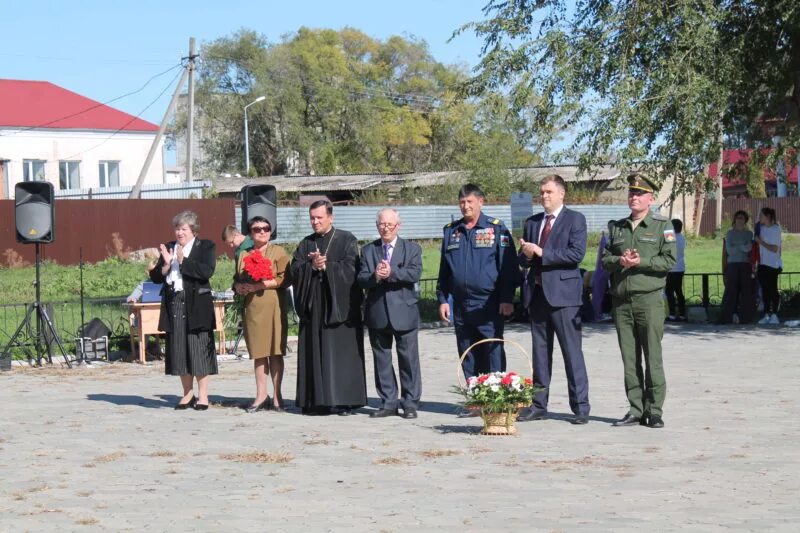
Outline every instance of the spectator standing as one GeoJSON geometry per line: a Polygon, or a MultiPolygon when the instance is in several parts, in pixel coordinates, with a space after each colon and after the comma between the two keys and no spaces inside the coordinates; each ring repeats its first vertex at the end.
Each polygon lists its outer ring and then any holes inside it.
{"type": "Polygon", "coordinates": [[[400,215],[395,209],[387,208],[378,211],[376,223],[380,238],[363,247],[359,272],[357,278],[359,284],[366,292],[365,321],[368,328],[373,357],[376,389],[381,400],[381,408],[371,413],[370,417],[377,418],[398,415],[398,406],[403,408],[403,417],[407,419],[417,418],[417,409],[421,394],[421,378],[418,342],[419,314],[415,286],[419,281],[422,273],[422,254],[420,246],[398,236],[401,225],[400,215]],[[400,383],[400,395],[392,362],[392,343],[396,341],[400,383]]]}
{"type": "Polygon", "coordinates": [[[603,263],[611,274],[612,310],[624,367],[624,385],[630,408],[623,418],[613,423],[614,426],[630,426],[639,424],[654,428],[665,427],[662,416],[667,387],[662,356],[662,340],[665,320],[662,294],[667,274],[675,263],[675,232],[669,219],[650,212],[657,186],[652,180],[639,174],[633,174],[628,177],[629,186],[628,203],[631,210],[630,216],[609,226],[609,241],[603,255],[603,263]]]}
{"type": "Polygon", "coordinates": [[[669,310],[668,321],[686,321],[685,297],[683,291],[683,280],[685,272],[685,238],[682,233],[683,225],[681,220],[677,219],[671,221],[675,230],[676,244],[676,263],[667,275],[665,292],[666,292],[669,310]]]}
{"type": "Polygon", "coordinates": [[[761,287],[764,306],[764,316],[758,324],[766,324],[779,325],[780,321],[777,314],[779,304],[778,277],[782,269],[781,246],[781,229],[777,223],[774,209],[765,206],[760,212],[760,231],[755,240],[759,247],[759,262],[757,272],[758,280],[761,287]]]}
{"type": "Polygon", "coordinates": [[[739,210],[734,215],[733,226],[727,233],[723,243],[723,268],[725,287],[722,303],[722,312],[720,323],[724,324],[733,323],[752,323],[755,307],[753,293],[751,255],[753,240],[753,232],[746,228],[750,217],[745,211],[739,210]]]}
{"type": "MultiPolygon", "coordinates": [[[[515,247],[511,234],[502,221],[482,213],[485,195],[477,185],[467,184],[460,189],[458,196],[462,218],[444,226],[437,290],[440,317],[442,321],[451,321],[448,297],[453,299],[453,316],[458,350],[461,354],[474,343],[487,338],[503,338],[504,318],[513,315],[513,296],[518,285],[519,271],[515,247]]],[[[472,349],[461,364],[466,379],[480,374],[505,370],[505,353],[501,343],[487,343],[472,349]]],[[[475,413],[467,410],[463,416],[475,413]]]]}
{"type": "Polygon", "coordinates": [[[249,233],[254,244],[251,249],[242,253],[237,268],[237,280],[234,285],[235,292],[245,298],[244,319],[244,335],[250,359],[253,360],[256,385],[256,396],[253,403],[245,410],[249,413],[270,409],[279,412],[284,410],[281,389],[284,367],[283,357],[287,350],[287,334],[288,330],[287,307],[283,289],[289,282],[288,278],[289,256],[283,248],[270,242],[272,232],[271,225],[265,217],[255,216],[248,221],[249,233]],[[271,377],[274,393],[271,402],[267,392],[267,376],[271,377]],[[262,269],[259,277],[248,271],[248,266],[251,270],[262,269]]]}
{"type": "Polygon", "coordinates": [[[180,377],[183,395],[175,406],[176,410],[194,409],[203,412],[209,408],[208,389],[209,376],[219,373],[213,335],[216,323],[210,280],[217,264],[214,241],[197,238],[200,227],[197,215],[190,211],[183,211],[172,219],[175,240],[159,246],[160,257],[156,265],[150,272],[151,281],[164,284],[158,329],[166,333],[166,355],[165,374],[180,377]],[[198,385],[198,396],[194,397],[193,388],[194,379],[198,385]]]}

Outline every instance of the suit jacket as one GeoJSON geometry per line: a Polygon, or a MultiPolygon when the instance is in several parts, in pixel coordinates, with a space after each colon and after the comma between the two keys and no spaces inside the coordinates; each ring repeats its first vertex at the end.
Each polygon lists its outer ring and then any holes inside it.
{"type": "MultiPolygon", "coordinates": [[[[537,274],[541,275],[543,292],[548,303],[553,307],[582,306],[582,279],[579,269],[579,265],[585,256],[587,236],[586,220],[583,214],[564,207],[553,222],[552,230],[544,246],[540,265],[537,261],[529,260],[520,252],[518,256],[522,267],[529,268],[523,288],[523,302],[527,308],[530,304],[537,274]]],[[[545,219],[545,212],[531,216],[526,221],[523,236],[524,241],[539,244],[539,231],[545,219]]]]}
{"type": "MultiPolygon", "coordinates": [[[[180,267],[185,295],[185,307],[189,331],[214,331],[216,322],[213,305],[213,297],[210,285],[210,279],[214,273],[216,260],[215,245],[213,241],[201,239],[196,239],[189,255],[185,257],[180,267]]],[[[164,265],[163,257],[159,257],[159,261],[150,273],[151,280],[157,283],[164,283],[159,321],[159,330],[166,332],[172,332],[172,321],[169,315],[165,293],[170,288],[165,284],[166,278],[161,272],[164,265]]],[[[174,251],[175,241],[166,244],[167,250],[174,251]]]]}
{"type": "Polygon", "coordinates": [[[409,331],[419,327],[419,313],[417,305],[418,298],[414,286],[420,280],[422,271],[422,253],[419,245],[398,237],[390,262],[391,273],[388,279],[379,282],[375,277],[375,270],[383,258],[383,242],[379,239],[363,247],[361,264],[357,277],[358,284],[367,291],[365,314],[365,322],[368,327],[378,329],[390,328],[396,331],[409,331]]]}

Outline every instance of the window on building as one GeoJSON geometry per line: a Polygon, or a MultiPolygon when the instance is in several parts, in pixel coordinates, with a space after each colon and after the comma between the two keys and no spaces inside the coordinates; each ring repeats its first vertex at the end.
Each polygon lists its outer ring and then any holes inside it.
{"type": "Polygon", "coordinates": [[[59,161],[59,181],[60,189],[78,189],[81,187],[80,178],[80,161],[59,161]]]}
{"type": "Polygon", "coordinates": [[[45,181],[45,160],[35,160],[27,159],[23,161],[23,181],[45,181]]]}
{"type": "Polygon", "coordinates": [[[119,161],[99,161],[99,183],[100,187],[115,187],[119,186],[119,161]]]}

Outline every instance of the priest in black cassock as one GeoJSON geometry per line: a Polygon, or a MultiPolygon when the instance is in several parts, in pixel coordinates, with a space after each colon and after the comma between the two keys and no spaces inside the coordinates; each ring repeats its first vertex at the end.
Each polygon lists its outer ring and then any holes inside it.
{"type": "Polygon", "coordinates": [[[300,318],[298,349],[298,369],[296,403],[305,414],[338,414],[344,416],[351,414],[352,410],[366,404],[366,384],[364,362],[363,333],[361,321],[361,292],[356,283],[357,264],[359,256],[357,239],[349,232],[333,227],[333,206],[328,200],[313,202],[309,210],[311,226],[314,232],[301,241],[293,256],[291,271],[294,287],[295,308],[300,318]]]}

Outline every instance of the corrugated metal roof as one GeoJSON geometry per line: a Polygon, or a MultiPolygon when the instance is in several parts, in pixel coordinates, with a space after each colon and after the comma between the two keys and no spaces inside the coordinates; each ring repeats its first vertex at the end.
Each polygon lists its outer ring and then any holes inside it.
{"type": "MultiPolygon", "coordinates": [[[[400,213],[402,224],[400,234],[404,237],[414,239],[441,238],[443,225],[461,217],[458,206],[391,206],[400,213]]],[[[334,208],[334,225],[351,232],[361,241],[376,239],[378,235],[375,225],[376,215],[384,206],[343,206],[334,208]]],[[[298,242],[305,236],[311,233],[308,216],[308,207],[278,207],[277,242],[298,242]]],[[[588,231],[595,232],[605,229],[609,220],[622,218],[629,215],[630,211],[627,205],[578,205],[571,208],[584,214],[586,218],[588,231]]],[[[510,224],[511,210],[509,205],[493,205],[485,207],[483,211],[489,216],[501,219],[506,225],[510,224]]],[[[241,226],[241,210],[237,206],[235,214],[237,227],[241,226]]],[[[541,207],[531,205],[531,214],[541,211],[541,207]]]]}
{"type": "MultiPolygon", "coordinates": [[[[211,181],[194,181],[190,183],[158,184],[146,184],[141,187],[141,199],[181,199],[202,198],[205,190],[211,187],[211,181]]],[[[56,190],[54,194],[60,199],[128,199],[133,186],[119,186],[112,187],[56,190]]]]}
{"type": "MultiPolygon", "coordinates": [[[[302,193],[349,190],[367,190],[381,185],[398,184],[408,187],[421,187],[442,184],[450,181],[465,182],[468,176],[468,171],[443,171],[408,173],[292,176],[281,175],[255,178],[231,177],[226,176],[215,178],[215,188],[219,193],[226,194],[237,192],[246,185],[267,184],[274,185],[279,192],[293,192],[302,193]]],[[[609,166],[601,167],[589,174],[581,174],[575,165],[566,166],[541,166],[508,170],[510,177],[538,180],[548,174],[556,173],[562,176],[567,182],[584,180],[601,181],[609,181],[620,177],[621,169],[609,166]]]]}

